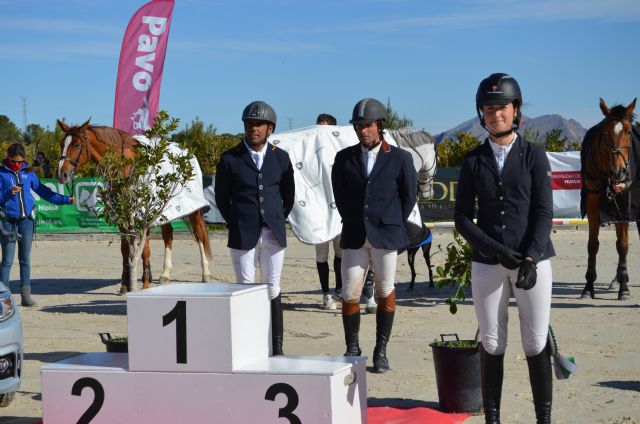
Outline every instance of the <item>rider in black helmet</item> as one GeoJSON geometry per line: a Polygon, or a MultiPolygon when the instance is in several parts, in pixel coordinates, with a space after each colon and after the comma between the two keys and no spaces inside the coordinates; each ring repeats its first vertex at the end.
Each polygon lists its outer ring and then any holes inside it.
{"type": "Polygon", "coordinates": [[[519,313],[522,344],[527,360],[537,422],[550,423],[552,395],[551,363],[548,339],[552,279],[551,258],[555,254],[550,238],[553,214],[553,205],[550,164],[542,147],[526,142],[518,132],[521,115],[522,97],[519,85],[513,77],[503,73],[495,73],[481,81],[476,94],[476,110],[483,126],[490,134],[482,145],[466,154],[461,167],[455,209],[455,225],[460,234],[469,242],[473,249],[471,278],[474,309],[477,317],[481,342],[481,368],[483,403],[486,423],[499,424],[504,354],[507,343],[508,310],[510,298],[515,297],[519,313]]]}
{"type": "Polygon", "coordinates": [[[228,227],[228,246],[231,251],[232,262],[237,282],[245,284],[254,284],[257,263],[260,269],[260,282],[267,285],[271,302],[272,344],[272,355],[283,355],[283,315],[280,282],[286,244],[285,221],[293,206],[295,192],[293,170],[288,154],[267,141],[269,136],[275,129],[277,120],[274,108],[262,101],[254,101],[245,107],[242,116],[245,132],[245,139],[223,154],[217,166],[215,185],[215,201],[228,227]]]}
{"type": "Polygon", "coordinates": [[[376,342],[373,354],[373,373],[386,373],[390,368],[386,353],[395,313],[395,277],[397,250],[409,244],[404,225],[416,202],[416,174],[411,156],[408,152],[389,145],[384,139],[383,130],[386,123],[386,109],[378,100],[367,98],[355,104],[351,121],[360,143],[337,152],[332,170],[332,186],[336,205],[343,222],[341,234],[343,295],[342,314],[346,346],[345,356],[358,356],[362,354],[359,344],[360,310],[359,302],[364,283],[365,271],[371,264],[374,269],[374,279],[375,293],[378,300],[376,315],[376,342]]]}

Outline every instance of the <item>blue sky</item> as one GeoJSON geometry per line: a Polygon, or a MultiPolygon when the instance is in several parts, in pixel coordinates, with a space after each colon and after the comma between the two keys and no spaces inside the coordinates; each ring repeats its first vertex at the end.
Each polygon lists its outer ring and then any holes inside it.
{"type": "MultiPolygon", "coordinates": [[[[415,126],[437,134],[475,116],[475,94],[479,81],[493,72],[507,72],[519,80],[525,100],[524,114],[533,117],[555,113],[574,119],[587,128],[600,120],[599,96],[609,103],[630,103],[640,92],[640,0],[441,0],[351,0],[314,2],[301,0],[176,0],[163,76],[160,105],[184,124],[197,117],[223,132],[242,132],[241,111],[252,100],[265,100],[277,110],[279,131],[313,124],[318,113],[332,113],[341,124],[347,124],[354,104],[363,97],[390,98],[395,109],[413,120],[415,126]]],[[[128,20],[145,1],[129,0],[0,0],[0,112],[23,128],[23,97],[27,98],[27,122],[51,128],[58,117],[77,124],[91,117],[94,124],[111,125],[118,60],[122,39],[128,20]]]]}

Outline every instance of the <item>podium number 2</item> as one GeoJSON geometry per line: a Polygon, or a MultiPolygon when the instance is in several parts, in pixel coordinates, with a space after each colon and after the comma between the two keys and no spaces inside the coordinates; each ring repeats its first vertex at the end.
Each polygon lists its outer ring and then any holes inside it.
{"type": "Polygon", "coordinates": [[[163,319],[163,328],[175,320],[176,323],[176,351],[177,363],[186,364],[187,362],[187,350],[186,317],[186,301],[178,301],[172,310],[162,317],[163,319]]]}
{"type": "Polygon", "coordinates": [[[276,396],[280,393],[284,394],[287,398],[288,402],[284,407],[279,409],[279,413],[278,417],[289,419],[290,424],[300,424],[302,423],[298,416],[292,413],[297,407],[299,402],[299,398],[297,393],[291,385],[284,383],[276,383],[269,387],[265,395],[265,400],[275,401],[276,396]]]}
{"type": "Polygon", "coordinates": [[[76,381],[72,387],[71,394],[75,396],[81,396],[83,389],[87,387],[92,389],[94,393],[94,397],[93,401],[89,407],[76,423],[79,424],[88,424],[99,412],[104,402],[105,395],[104,388],[95,378],[85,377],[76,381]]]}

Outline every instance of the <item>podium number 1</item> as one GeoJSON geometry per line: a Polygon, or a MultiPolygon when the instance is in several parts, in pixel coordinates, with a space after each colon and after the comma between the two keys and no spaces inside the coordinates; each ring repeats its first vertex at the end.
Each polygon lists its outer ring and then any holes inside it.
{"type": "Polygon", "coordinates": [[[187,342],[186,309],[186,301],[182,300],[177,302],[175,306],[172,310],[162,317],[163,319],[163,328],[174,321],[176,322],[176,351],[177,363],[183,364],[187,364],[187,342]]]}

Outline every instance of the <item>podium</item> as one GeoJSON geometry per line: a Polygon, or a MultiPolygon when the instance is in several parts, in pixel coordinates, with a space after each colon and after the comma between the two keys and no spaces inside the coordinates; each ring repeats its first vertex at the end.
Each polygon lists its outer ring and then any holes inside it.
{"type": "Polygon", "coordinates": [[[44,424],[113,424],[214,423],[263,424],[367,423],[365,357],[299,356],[271,356],[270,305],[266,286],[216,283],[188,283],[167,285],[127,294],[127,307],[129,342],[129,353],[87,353],[41,367],[44,424]]]}

